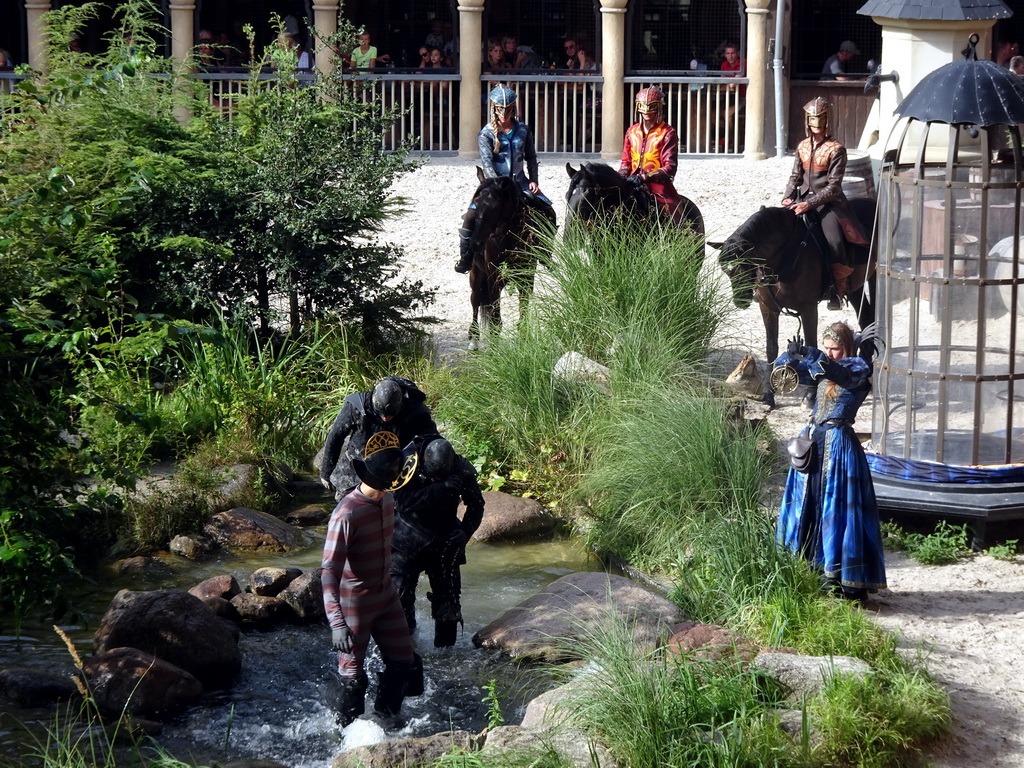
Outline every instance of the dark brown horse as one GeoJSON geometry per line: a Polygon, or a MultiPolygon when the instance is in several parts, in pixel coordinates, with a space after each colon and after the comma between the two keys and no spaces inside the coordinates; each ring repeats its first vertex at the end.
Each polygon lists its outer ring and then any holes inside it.
{"type": "MultiPolygon", "coordinates": [[[[805,344],[817,346],[818,305],[831,285],[831,275],[817,243],[824,243],[823,236],[812,237],[803,219],[786,208],[762,208],[745,221],[731,236],[721,243],[707,243],[719,251],[719,263],[731,282],[734,302],[739,309],[746,309],[755,298],[759,303],[766,336],[766,359],[770,365],[778,356],[779,315],[784,312],[799,316],[805,344]]],[[[874,320],[874,257],[869,258],[868,248],[847,244],[847,254],[855,271],[850,278],[849,301],[858,313],[858,323],[861,330],[874,320]]],[[[873,230],[876,201],[859,197],[848,202],[867,233],[873,230]]],[[[773,394],[769,389],[763,398],[773,405],[773,394]]]]}
{"type": "MultiPolygon", "coordinates": [[[[570,184],[566,194],[567,208],[567,223],[576,220],[586,222],[596,219],[608,219],[617,215],[624,215],[640,221],[661,210],[644,182],[622,176],[612,167],[604,163],[585,163],[575,170],[570,163],[566,163],[566,171],[570,178],[570,184]]],[[[682,197],[676,222],[679,226],[688,228],[702,238],[705,232],[703,218],[697,206],[687,198],[682,197]]]]}
{"type": "Polygon", "coordinates": [[[472,199],[477,211],[470,239],[470,252],[473,258],[469,274],[473,318],[469,329],[470,349],[478,348],[480,338],[501,325],[500,296],[511,278],[519,292],[520,311],[522,311],[531,292],[535,258],[530,252],[538,246],[539,238],[531,222],[543,217],[531,215],[532,209],[525,194],[514,180],[508,177],[485,178],[482,170],[478,168],[479,185],[472,199]]]}

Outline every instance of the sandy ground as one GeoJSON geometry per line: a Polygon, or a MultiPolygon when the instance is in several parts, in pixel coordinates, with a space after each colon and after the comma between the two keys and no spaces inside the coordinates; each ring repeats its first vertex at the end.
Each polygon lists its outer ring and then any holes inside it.
{"type": "MultiPolygon", "coordinates": [[[[950,566],[923,566],[898,553],[890,553],[887,564],[888,586],[865,607],[881,625],[898,634],[908,653],[921,653],[934,677],[949,691],[955,719],[951,734],[936,750],[934,764],[943,768],[967,766],[1024,766],[1024,558],[1010,563],[979,555],[950,566]]],[[[435,160],[395,182],[395,192],[408,200],[408,211],[389,230],[387,238],[405,247],[402,275],[438,290],[432,313],[443,321],[435,329],[435,347],[440,358],[455,359],[466,351],[470,315],[467,278],[452,271],[457,255],[457,228],[477,182],[473,162],[454,159],[435,160]]],[[[688,160],[684,158],[676,181],[681,193],[693,200],[703,212],[709,240],[723,240],[760,205],[777,205],[791,169],[791,158],[772,158],[758,163],[739,160],[688,160]]],[[[756,307],[736,313],[713,355],[723,377],[745,353],[764,359],[764,333],[756,307]]],[[[564,219],[564,196],[568,181],[566,160],[579,164],[578,158],[544,158],[540,172],[541,189],[553,201],[561,223],[564,219]]],[[[780,398],[779,407],[767,417],[778,435],[792,435],[807,418],[797,399],[780,398]]],[[[851,309],[831,313],[822,308],[821,325],[836,320],[856,320],[851,309]]],[[[796,321],[783,317],[780,336],[783,340],[797,333],[796,321]]],[[[870,410],[864,407],[857,430],[870,431],[870,410]]],[[[708,269],[717,272],[713,252],[708,251],[708,269]]]]}

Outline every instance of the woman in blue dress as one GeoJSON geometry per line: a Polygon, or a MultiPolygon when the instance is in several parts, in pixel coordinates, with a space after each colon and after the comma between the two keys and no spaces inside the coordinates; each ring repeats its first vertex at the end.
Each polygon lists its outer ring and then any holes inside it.
{"type": "MultiPolygon", "coordinates": [[[[513,178],[526,195],[527,203],[549,223],[553,230],[556,226],[556,217],[552,203],[541,191],[538,181],[538,164],[533,131],[527,124],[518,120],[516,114],[516,93],[506,85],[498,84],[488,94],[490,122],[482,128],[478,135],[478,144],[481,166],[486,179],[504,176],[513,178]]],[[[460,257],[455,267],[455,272],[464,273],[469,271],[472,261],[470,242],[476,214],[475,203],[471,203],[465,215],[459,232],[460,240],[460,257]]]]}
{"type": "Polygon", "coordinates": [[[778,519],[777,542],[802,555],[821,573],[824,590],[853,599],[864,599],[867,593],[886,587],[884,559],[877,503],[865,454],[852,427],[858,409],[870,392],[870,364],[855,355],[854,335],[849,326],[839,321],[823,331],[823,349],[809,348],[791,341],[786,353],[775,361],[775,367],[786,365],[796,370],[802,383],[817,386],[817,402],[804,433],[815,442],[813,461],[805,472],[790,468],[778,519]]]}

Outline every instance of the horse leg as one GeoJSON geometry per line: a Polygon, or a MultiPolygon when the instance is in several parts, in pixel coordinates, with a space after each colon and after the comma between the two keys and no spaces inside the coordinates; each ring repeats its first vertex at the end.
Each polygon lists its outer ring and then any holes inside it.
{"type": "MultiPolygon", "coordinates": [[[[778,346],[779,314],[769,309],[764,298],[760,293],[766,289],[757,290],[757,297],[765,330],[766,342],[766,360],[769,368],[778,357],[778,346]]],[[[769,380],[762,395],[762,401],[771,408],[775,407],[776,403],[773,390],[769,380]]]]}
{"type": "Polygon", "coordinates": [[[469,341],[468,349],[472,351],[479,349],[479,343],[481,332],[479,323],[481,298],[484,288],[485,279],[480,266],[475,259],[471,266],[469,277],[470,289],[470,299],[472,310],[472,320],[468,331],[469,341]]]}

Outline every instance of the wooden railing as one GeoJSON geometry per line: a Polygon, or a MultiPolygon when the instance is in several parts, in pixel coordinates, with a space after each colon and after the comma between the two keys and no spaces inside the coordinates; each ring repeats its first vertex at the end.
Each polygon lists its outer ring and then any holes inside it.
{"type": "MultiPolygon", "coordinates": [[[[744,100],[741,96],[748,80],[703,72],[701,77],[664,74],[625,77],[624,128],[636,119],[633,108],[636,91],[657,82],[666,92],[666,120],[678,130],[680,154],[697,155],[737,155],[743,152],[744,100]]],[[[383,110],[397,109],[398,119],[382,139],[385,149],[396,149],[405,138],[413,137],[414,149],[427,153],[453,153],[474,145],[477,136],[458,137],[460,75],[454,74],[429,75],[409,73],[374,72],[343,75],[362,99],[371,100],[383,110]]],[[[538,153],[593,154],[602,153],[602,92],[604,80],[600,74],[575,75],[552,73],[506,75],[501,79],[517,91],[520,117],[534,129],[538,153]]],[[[247,72],[196,73],[195,77],[209,83],[209,104],[219,108],[229,120],[233,115],[233,103],[250,82],[247,72]]],[[[484,74],[481,78],[482,95],[478,118],[480,126],[487,120],[486,97],[496,78],[484,74]]],[[[0,73],[0,92],[9,92],[20,78],[12,73],[0,73]]],[[[262,73],[257,81],[270,83],[276,78],[272,73],[262,73]]],[[[315,74],[299,74],[300,83],[313,81],[315,74]]]]}

